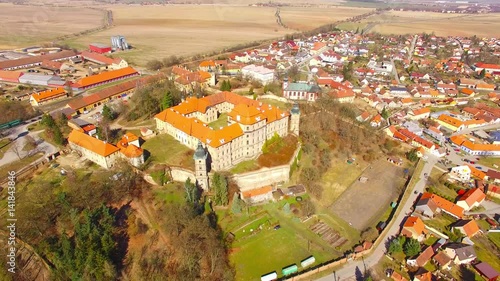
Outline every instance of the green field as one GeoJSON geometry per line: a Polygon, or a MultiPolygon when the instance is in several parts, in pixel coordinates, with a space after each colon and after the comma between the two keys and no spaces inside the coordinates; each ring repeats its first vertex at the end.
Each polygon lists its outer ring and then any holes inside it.
{"type": "Polygon", "coordinates": [[[7,138],[3,138],[5,139],[0,140],[0,159],[3,158],[5,152],[8,151],[11,146],[12,142],[7,138]]]}
{"type": "Polygon", "coordinates": [[[259,169],[260,167],[255,159],[253,160],[249,160],[241,162],[235,166],[230,170],[231,173],[236,174],[252,171],[259,169]]]}
{"type": "MultiPolygon", "coordinates": [[[[294,196],[281,201],[260,206],[245,208],[241,214],[233,215],[230,210],[217,210],[218,222],[226,234],[233,233],[234,237],[230,258],[236,270],[236,280],[258,280],[261,275],[275,271],[281,276],[281,268],[293,264],[297,264],[301,272],[300,261],[312,255],[316,258],[316,264],[331,260],[342,255],[343,251],[352,247],[353,243],[358,243],[359,233],[350,227],[341,220],[328,214],[324,214],[322,209],[316,209],[317,216],[303,222],[291,212],[285,212],[283,207],[287,202],[292,206],[298,204],[294,196]],[[320,219],[342,236],[348,238],[349,242],[338,249],[334,249],[319,236],[308,228],[315,223],[320,219]],[[280,229],[274,231],[274,226],[280,224],[280,229]]],[[[308,195],[302,197],[307,200],[308,195]]]]}
{"type": "Polygon", "coordinates": [[[161,203],[181,203],[185,202],[185,191],[184,191],[181,183],[177,183],[169,184],[164,185],[166,186],[159,187],[153,190],[153,195],[154,193],[155,200],[161,203]]]}
{"type": "Polygon", "coordinates": [[[215,130],[219,130],[222,127],[226,127],[228,124],[228,120],[227,113],[221,113],[217,120],[208,124],[209,126],[210,127],[215,130]]]}
{"type": "Polygon", "coordinates": [[[500,254],[499,249],[489,241],[487,237],[478,235],[472,239],[474,243],[474,248],[477,254],[477,258],[481,261],[486,262],[492,266],[495,270],[500,271],[500,260],[498,257],[500,254]]]}
{"type": "Polygon", "coordinates": [[[500,168],[500,158],[496,157],[481,157],[479,161],[477,162],[480,164],[491,168],[498,169],[499,166],[500,168]],[[494,167],[494,165],[497,165],[497,167],[494,167]]]}
{"type": "Polygon", "coordinates": [[[142,148],[151,153],[150,157],[152,157],[152,163],[164,164],[177,166],[181,166],[187,168],[194,168],[194,162],[192,159],[194,151],[183,145],[168,134],[160,134],[148,140],[144,143],[142,148]]]}

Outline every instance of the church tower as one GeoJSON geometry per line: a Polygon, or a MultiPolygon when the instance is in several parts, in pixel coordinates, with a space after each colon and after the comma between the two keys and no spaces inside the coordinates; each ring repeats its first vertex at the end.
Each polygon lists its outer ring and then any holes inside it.
{"type": "Polygon", "coordinates": [[[282,87],[283,91],[286,90],[287,86],[288,88],[289,82],[289,81],[288,77],[285,77],[283,83],[282,87]]]}
{"type": "Polygon", "coordinates": [[[299,136],[299,132],[300,116],[300,111],[298,103],[294,103],[294,104],[290,112],[291,112],[290,129],[291,132],[296,135],[299,136]]]}
{"type": "Polygon", "coordinates": [[[204,148],[201,142],[199,141],[193,157],[193,158],[195,162],[195,176],[197,185],[203,189],[206,192],[209,188],[209,179],[207,171],[207,160],[208,154],[206,150],[204,148]]]}

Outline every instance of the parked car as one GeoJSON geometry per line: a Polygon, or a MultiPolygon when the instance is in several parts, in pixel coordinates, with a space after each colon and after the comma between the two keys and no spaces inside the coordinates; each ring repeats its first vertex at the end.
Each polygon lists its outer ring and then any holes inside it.
{"type": "Polygon", "coordinates": [[[280,225],[276,225],[275,227],[274,225],[274,230],[277,230],[281,228],[281,226],[280,225]]]}
{"type": "Polygon", "coordinates": [[[471,161],[468,163],[475,164],[475,161],[471,161]]]}

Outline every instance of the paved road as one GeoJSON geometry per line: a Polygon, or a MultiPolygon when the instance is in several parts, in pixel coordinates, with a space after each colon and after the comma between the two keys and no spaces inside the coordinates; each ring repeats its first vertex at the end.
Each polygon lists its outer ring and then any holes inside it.
{"type": "Polygon", "coordinates": [[[397,235],[400,231],[400,227],[406,216],[406,214],[410,212],[412,207],[418,196],[418,194],[423,192],[426,184],[426,180],[424,176],[425,173],[430,174],[433,167],[437,162],[437,158],[431,155],[428,155],[428,159],[419,175],[413,175],[421,178],[416,184],[414,190],[418,192],[416,194],[410,189],[410,196],[403,206],[399,214],[385,236],[383,237],[382,242],[373,251],[371,255],[364,259],[349,262],[339,270],[338,270],[330,275],[317,280],[324,281],[329,281],[352,280],[355,275],[357,269],[363,272],[378,263],[378,261],[382,258],[386,251],[386,244],[390,239],[392,237],[397,235]]]}
{"type": "Polygon", "coordinates": [[[45,156],[51,155],[59,150],[58,148],[49,143],[42,140],[39,135],[42,131],[33,132],[29,132],[27,129],[28,126],[38,121],[33,122],[29,121],[28,123],[10,129],[9,134],[7,137],[14,140],[14,143],[10,146],[9,150],[4,153],[4,155],[0,161],[0,166],[6,165],[15,161],[19,161],[19,157],[24,158],[30,153],[34,153],[38,152],[43,151],[45,156]],[[36,150],[31,152],[23,151],[27,135],[32,136],[38,144],[36,150]],[[17,153],[13,151],[17,149],[17,153]]]}
{"type": "Polygon", "coordinates": [[[481,205],[484,209],[483,211],[471,212],[466,212],[464,213],[468,215],[483,214],[493,216],[497,214],[500,214],[500,204],[498,204],[492,201],[486,201],[485,199],[481,205]]]}
{"type": "Polygon", "coordinates": [[[418,38],[418,35],[414,35],[414,37],[411,44],[408,55],[409,62],[410,60],[411,62],[412,58],[415,48],[416,42],[418,38]]]}

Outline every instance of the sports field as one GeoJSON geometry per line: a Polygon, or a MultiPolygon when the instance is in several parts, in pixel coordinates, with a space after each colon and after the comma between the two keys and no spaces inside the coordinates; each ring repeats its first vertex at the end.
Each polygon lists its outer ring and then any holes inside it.
{"type": "Polygon", "coordinates": [[[162,59],[171,55],[183,56],[209,52],[259,40],[281,37],[289,33],[293,33],[297,30],[306,30],[366,12],[371,9],[345,7],[333,8],[317,8],[285,7],[281,8],[281,17],[284,24],[291,28],[287,30],[277,24],[275,16],[276,8],[270,7],[237,6],[223,5],[176,5],[154,6],[114,5],[109,7],[113,12],[114,24],[112,28],[68,41],[70,45],[79,48],[85,48],[89,42],[97,42],[108,43],[112,35],[121,35],[125,36],[129,44],[133,46],[132,50],[116,54],[136,64],[144,65],[146,61],[156,58],[162,59]]]}
{"type": "Polygon", "coordinates": [[[425,32],[428,33],[434,32],[437,36],[470,36],[474,35],[479,36],[497,36],[500,28],[500,13],[482,14],[453,14],[424,12],[402,11],[390,11],[382,14],[376,15],[359,22],[342,24],[340,27],[346,29],[365,28],[365,31],[378,32],[384,34],[412,34],[425,32]]]}
{"type": "Polygon", "coordinates": [[[5,49],[23,47],[31,45],[39,45],[50,42],[55,38],[62,35],[71,34],[98,27],[101,25],[104,19],[104,12],[98,9],[62,7],[52,7],[17,5],[4,3],[0,3],[0,17],[2,20],[2,28],[0,28],[0,49],[5,49]]]}

